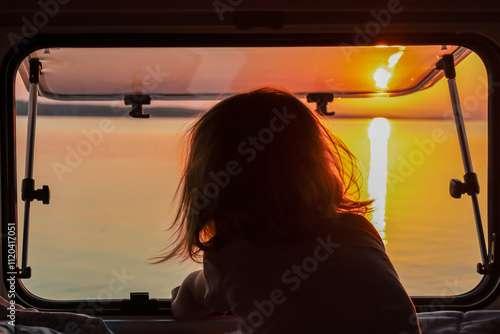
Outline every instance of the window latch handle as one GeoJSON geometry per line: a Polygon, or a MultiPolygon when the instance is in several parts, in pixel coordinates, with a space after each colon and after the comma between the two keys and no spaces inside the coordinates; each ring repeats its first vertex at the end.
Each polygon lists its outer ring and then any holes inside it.
{"type": "Polygon", "coordinates": [[[43,185],[41,189],[36,189],[34,180],[30,178],[25,178],[22,182],[22,195],[21,197],[23,201],[31,201],[36,200],[41,201],[46,205],[50,203],[50,187],[47,185],[43,185]]]}

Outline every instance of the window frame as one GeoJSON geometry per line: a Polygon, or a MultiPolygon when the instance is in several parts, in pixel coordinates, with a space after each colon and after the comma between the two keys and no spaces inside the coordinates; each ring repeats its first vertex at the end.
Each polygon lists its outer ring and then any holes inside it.
{"type": "MultiPolygon", "coordinates": [[[[0,118],[1,162],[0,166],[2,235],[7,236],[8,222],[17,221],[17,198],[16,147],[15,137],[16,121],[14,86],[17,69],[24,58],[37,49],[52,47],[200,47],[249,46],[259,47],[274,46],[340,46],[342,41],[353,40],[354,34],[319,33],[315,34],[295,34],[271,33],[265,34],[250,33],[246,34],[54,34],[36,35],[28,43],[18,46],[18,53],[11,48],[2,61],[0,69],[0,118]]],[[[382,44],[395,45],[459,45],[469,48],[479,56],[485,65],[488,76],[494,82],[500,82],[500,48],[492,41],[482,36],[474,34],[462,34],[434,32],[423,34],[381,34],[372,40],[370,45],[382,44]]],[[[26,289],[20,280],[16,278],[16,301],[26,306],[33,307],[43,310],[82,312],[93,315],[139,314],[164,314],[171,315],[171,303],[169,299],[159,299],[157,311],[136,306],[122,310],[123,301],[118,299],[89,301],[80,300],[64,301],[50,300],[38,297],[26,289]]],[[[500,296],[500,269],[498,265],[492,268],[491,274],[483,277],[478,285],[470,291],[456,296],[419,296],[412,299],[418,311],[457,310],[464,311],[481,308],[500,296]]],[[[494,204],[500,202],[500,178],[493,171],[500,171],[500,156],[494,153],[500,150],[500,131],[495,131],[500,125],[500,113],[493,112],[500,109],[500,90],[488,93],[488,212],[488,230],[500,236],[500,206],[497,210],[494,204]]],[[[5,237],[2,246],[2,267],[4,284],[8,288],[7,245],[5,237]]],[[[500,245],[497,241],[494,252],[499,255],[500,245]]]]}

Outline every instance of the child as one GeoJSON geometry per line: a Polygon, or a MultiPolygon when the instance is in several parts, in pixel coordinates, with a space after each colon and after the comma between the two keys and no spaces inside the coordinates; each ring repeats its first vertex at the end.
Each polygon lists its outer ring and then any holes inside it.
{"type": "Polygon", "coordinates": [[[236,317],[240,333],[420,333],[414,307],[385,252],[382,241],[372,224],[363,217],[372,202],[356,200],[359,190],[356,178],[355,159],[343,143],[323,126],[316,115],[290,93],[271,88],[264,88],[231,97],[217,104],[197,121],[190,131],[188,157],[179,190],[180,204],[174,224],[177,237],[172,249],[157,262],[163,262],[177,256],[197,260],[203,257],[203,270],[191,273],[172,293],[172,313],[178,320],[197,320],[216,312],[231,311],[236,317]]]}

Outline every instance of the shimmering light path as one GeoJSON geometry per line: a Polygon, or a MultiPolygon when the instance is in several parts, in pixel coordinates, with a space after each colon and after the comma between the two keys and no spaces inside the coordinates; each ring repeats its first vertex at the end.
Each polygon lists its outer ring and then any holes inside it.
{"type": "Polygon", "coordinates": [[[387,158],[388,154],[387,149],[388,139],[390,135],[390,124],[388,120],[384,118],[374,118],[371,123],[368,130],[368,135],[370,139],[370,168],[368,184],[368,191],[370,198],[375,199],[372,222],[379,233],[385,244],[387,244],[387,241],[385,237],[385,212],[387,185],[387,158]]]}

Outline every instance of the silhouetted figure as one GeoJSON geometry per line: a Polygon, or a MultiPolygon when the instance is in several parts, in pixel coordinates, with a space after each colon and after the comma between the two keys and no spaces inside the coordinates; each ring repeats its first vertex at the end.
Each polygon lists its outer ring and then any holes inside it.
{"type": "Polygon", "coordinates": [[[271,88],[264,88],[228,98],[211,108],[191,129],[186,163],[178,194],[181,203],[173,226],[177,232],[174,244],[158,263],[178,256],[185,259],[203,260],[203,269],[187,276],[180,286],[172,291],[174,316],[180,320],[200,319],[213,313],[230,311],[237,316],[240,333],[420,333],[414,307],[385,251],[381,238],[371,223],[363,217],[373,201],[360,201],[355,159],[343,143],[323,126],[317,115],[290,93],[271,88]]]}

